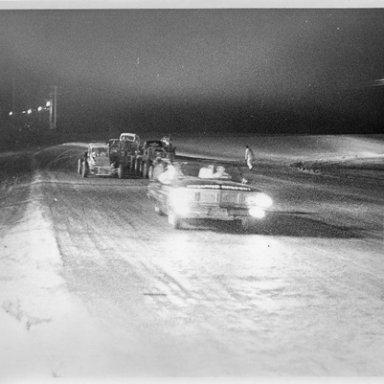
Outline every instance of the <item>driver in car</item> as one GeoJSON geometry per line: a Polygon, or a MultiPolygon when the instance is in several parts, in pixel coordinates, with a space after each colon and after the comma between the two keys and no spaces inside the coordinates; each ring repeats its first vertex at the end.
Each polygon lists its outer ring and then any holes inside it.
{"type": "Polygon", "coordinates": [[[216,172],[213,174],[213,178],[229,178],[229,174],[226,172],[225,171],[225,167],[220,165],[216,167],[216,172]]]}
{"type": "Polygon", "coordinates": [[[214,172],[214,164],[210,164],[201,168],[198,175],[199,178],[213,178],[214,172]]]}

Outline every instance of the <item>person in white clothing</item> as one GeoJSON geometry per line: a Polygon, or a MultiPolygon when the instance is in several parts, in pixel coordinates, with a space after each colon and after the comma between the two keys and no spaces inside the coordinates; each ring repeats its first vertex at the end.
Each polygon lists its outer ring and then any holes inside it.
{"type": "Polygon", "coordinates": [[[253,168],[254,154],[251,148],[247,145],[246,144],[245,155],[245,160],[249,169],[252,170],[253,168]]]}
{"type": "Polygon", "coordinates": [[[214,166],[212,163],[201,168],[198,175],[199,178],[213,178],[214,172],[214,166]]]}
{"type": "Polygon", "coordinates": [[[213,175],[213,178],[229,178],[229,174],[225,171],[225,167],[220,165],[216,167],[216,171],[213,175]]]}
{"type": "Polygon", "coordinates": [[[165,184],[169,184],[173,180],[182,175],[182,173],[178,164],[168,164],[167,169],[162,173],[158,176],[158,179],[161,183],[165,184]]]}

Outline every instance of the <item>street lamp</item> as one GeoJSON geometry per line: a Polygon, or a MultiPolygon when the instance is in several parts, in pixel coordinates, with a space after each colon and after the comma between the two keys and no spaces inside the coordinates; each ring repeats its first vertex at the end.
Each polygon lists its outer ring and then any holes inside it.
{"type": "Polygon", "coordinates": [[[51,105],[51,101],[47,101],[46,103],[46,107],[50,107],[51,105]]]}
{"type": "Polygon", "coordinates": [[[32,109],[28,109],[27,113],[30,114],[32,113],[32,109]]]}
{"type": "Polygon", "coordinates": [[[40,110],[41,112],[43,108],[40,106],[36,109],[40,112],[40,110]]]}
{"type": "Polygon", "coordinates": [[[10,111],[9,114],[9,116],[12,116],[13,115],[13,111],[10,111]]]}

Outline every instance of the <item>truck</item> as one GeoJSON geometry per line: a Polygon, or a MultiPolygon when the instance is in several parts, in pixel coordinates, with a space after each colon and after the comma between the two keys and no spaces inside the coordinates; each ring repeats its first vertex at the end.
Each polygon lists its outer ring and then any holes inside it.
{"type": "Polygon", "coordinates": [[[117,174],[118,178],[125,178],[129,174],[138,174],[139,170],[140,146],[141,139],[137,134],[131,133],[122,133],[118,139],[110,139],[108,143],[109,151],[109,156],[111,165],[117,170],[117,174]]]}
{"type": "Polygon", "coordinates": [[[143,178],[150,178],[153,173],[153,169],[156,162],[160,159],[168,159],[173,161],[175,154],[175,148],[171,145],[170,140],[165,142],[164,138],[160,140],[148,140],[144,142],[140,152],[137,158],[139,174],[140,172],[143,178]]]}
{"type": "Polygon", "coordinates": [[[151,176],[155,162],[159,159],[165,159],[173,160],[175,155],[175,149],[172,144],[169,136],[165,136],[160,140],[148,140],[141,144],[141,139],[137,134],[131,133],[122,133],[118,139],[110,139],[108,144],[109,148],[109,152],[110,162],[113,168],[116,169],[116,173],[119,178],[125,178],[128,174],[136,176],[140,176],[147,178],[151,176]]]}

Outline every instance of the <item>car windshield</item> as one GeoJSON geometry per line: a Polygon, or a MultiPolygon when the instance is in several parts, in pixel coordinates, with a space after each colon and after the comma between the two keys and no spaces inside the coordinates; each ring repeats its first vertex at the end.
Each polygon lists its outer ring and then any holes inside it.
{"type": "Polygon", "coordinates": [[[120,138],[121,141],[128,141],[132,142],[135,141],[135,136],[127,135],[122,135],[120,138]]]}
{"type": "Polygon", "coordinates": [[[240,170],[237,166],[229,164],[205,163],[181,163],[181,170],[184,176],[198,177],[202,179],[212,179],[229,180],[237,182],[241,182],[243,177],[240,170]]]}
{"type": "Polygon", "coordinates": [[[105,147],[93,147],[91,151],[92,151],[92,155],[93,154],[96,156],[107,156],[107,148],[105,147]]]}
{"type": "Polygon", "coordinates": [[[148,141],[146,144],[147,147],[161,147],[162,145],[161,141],[148,141]]]}

